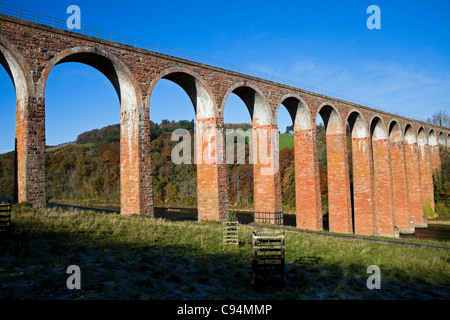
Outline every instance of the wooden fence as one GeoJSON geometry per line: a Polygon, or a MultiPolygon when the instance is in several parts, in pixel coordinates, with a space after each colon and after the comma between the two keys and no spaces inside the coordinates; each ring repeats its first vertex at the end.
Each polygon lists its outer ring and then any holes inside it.
{"type": "Polygon", "coordinates": [[[239,244],[239,225],[238,221],[231,221],[233,222],[228,221],[224,221],[223,224],[223,244],[239,244]]]}
{"type": "Polygon", "coordinates": [[[266,223],[279,225],[283,225],[283,211],[262,211],[253,213],[255,223],[266,223]]]}

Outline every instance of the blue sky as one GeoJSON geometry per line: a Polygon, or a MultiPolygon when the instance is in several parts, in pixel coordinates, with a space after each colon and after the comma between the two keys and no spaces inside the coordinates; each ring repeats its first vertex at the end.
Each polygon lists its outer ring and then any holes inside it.
{"type": "MultiPolygon", "coordinates": [[[[387,1],[383,0],[325,1],[147,1],[14,1],[0,0],[0,2],[65,20],[70,16],[66,12],[68,5],[77,4],[81,9],[81,21],[84,25],[185,51],[298,82],[363,101],[387,111],[423,120],[439,110],[450,111],[450,1],[387,1]],[[366,12],[367,7],[373,4],[381,8],[381,30],[369,30],[365,24],[369,16],[366,12]]],[[[50,73],[46,89],[46,122],[47,144],[51,145],[74,140],[80,132],[119,122],[119,102],[113,87],[101,73],[90,67],[74,63],[57,65],[50,73]]],[[[162,81],[156,86],[150,105],[150,116],[153,121],[191,119],[195,117],[193,107],[182,89],[167,81],[162,81]]],[[[2,116],[0,122],[0,153],[12,150],[14,143],[15,94],[13,85],[5,70],[0,67],[0,109],[2,116]]],[[[225,122],[250,122],[250,116],[239,98],[232,95],[226,103],[225,122]]],[[[278,125],[282,132],[289,123],[287,112],[281,108],[278,125]]]]}

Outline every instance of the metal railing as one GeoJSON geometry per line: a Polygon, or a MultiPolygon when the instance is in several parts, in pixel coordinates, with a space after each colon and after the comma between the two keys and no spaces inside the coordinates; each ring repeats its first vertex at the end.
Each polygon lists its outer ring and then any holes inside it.
{"type": "Polygon", "coordinates": [[[372,105],[365,102],[311,86],[246,68],[241,67],[228,63],[205,57],[180,50],[148,42],[106,31],[96,28],[88,27],[82,24],[80,29],[68,29],[66,20],[59,19],[42,14],[22,9],[12,6],[6,4],[0,3],[0,13],[3,14],[47,26],[101,39],[150,51],[155,53],[162,54],[218,68],[272,82],[291,87],[312,93],[321,95],[371,109],[375,111],[380,111],[422,122],[426,122],[422,119],[418,119],[413,116],[387,110],[381,107],[372,105]]]}
{"type": "Polygon", "coordinates": [[[283,211],[255,211],[254,213],[253,211],[254,222],[259,223],[266,223],[278,225],[283,225],[283,211]]]}

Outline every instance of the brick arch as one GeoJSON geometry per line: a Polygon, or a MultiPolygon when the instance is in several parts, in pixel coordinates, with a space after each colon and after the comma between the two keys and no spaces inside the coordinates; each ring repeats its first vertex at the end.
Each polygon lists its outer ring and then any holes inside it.
{"type": "Polygon", "coordinates": [[[76,46],[64,50],[58,53],[46,63],[41,76],[37,82],[37,89],[44,98],[48,76],[53,68],[60,63],[77,62],[88,65],[98,70],[108,78],[115,89],[120,102],[120,196],[121,210],[123,214],[151,211],[148,207],[151,203],[135,199],[143,199],[148,197],[148,183],[151,183],[151,178],[146,171],[148,155],[150,151],[146,137],[149,136],[149,129],[146,125],[147,113],[143,106],[141,95],[136,81],[128,68],[113,54],[99,46],[76,46]],[[145,129],[140,130],[141,126],[145,129]]]}
{"type": "MultiPolygon", "coordinates": [[[[35,170],[37,164],[44,164],[44,159],[39,152],[33,142],[41,142],[44,146],[44,140],[42,137],[34,138],[30,138],[28,132],[37,132],[39,131],[34,118],[30,117],[30,114],[38,114],[35,109],[31,106],[30,97],[34,90],[34,84],[31,77],[31,73],[25,61],[20,53],[4,38],[0,36],[0,63],[5,69],[12,81],[14,86],[16,98],[15,137],[15,146],[17,153],[17,174],[14,178],[18,180],[14,185],[14,200],[19,202],[32,201],[33,194],[30,190],[33,183],[29,181],[31,177],[30,171],[35,170]]],[[[38,206],[44,205],[43,199],[40,199],[38,206]]],[[[45,181],[40,180],[41,185],[45,185],[45,181]]],[[[33,180],[38,181],[39,179],[33,180]]]]}
{"type": "Polygon", "coordinates": [[[369,135],[367,123],[363,115],[358,110],[354,109],[352,109],[348,114],[346,122],[348,122],[351,130],[352,136],[352,138],[365,138],[369,137],[369,135]]]}
{"type": "Polygon", "coordinates": [[[382,119],[378,116],[373,116],[370,122],[370,131],[372,138],[372,140],[376,141],[377,140],[387,139],[388,138],[388,134],[386,128],[386,127],[382,119]]]}
{"type": "Polygon", "coordinates": [[[434,129],[430,129],[429,134],[429,145],[432,146],[436,146],[438,145],[438,141],[436,133],[434,129]]]}
{"type": "Polygon", "coordinates": [[[136,104],[141,101],[141,97],[139,93],[137,82],[134,78],[131,72],[124,63],[119,60],[115,55],[106,50],[102,49],[98,46],[78,46],[63,50],[57,54],[45,65],[41,78],[38,83],[38,91],[44,96],[48,76],[54,66],[62,63],[71,62],[79,62],[90,66],[98,70],[108,78],[116,91],[121,105],[121,111],[125,106],[131,113],[130,104],[136,104]]]}
{"type": "Polygon", "coordinates": [[[443,131],[441,131],[439,132],[438,141],[438,145],[442,146],[446,146],[445,135],[443,131]]]}
{"type": "Polygon", "coordinates": [[[299,95],[295,94],[286,94],[279,100],[276,106],[275,110],[274,123],[277,124],[277,117],[280,108],[283,104],[288,111],[291,117],[292,121],[294,125],[294,130],[302,130],[311,129],[313,126],[311,122],[311,114],[310,110],[304,100],[299,95]]]}
{"type": "Polygon", "coordinates": [[[391,142],[402,142],[404,138],[402,132],[400,125],[397,120],[391,120],[389,124],[388,135],[391,142]]]}
{"type": "Polygon", "coordinates": [[[266,125],[270,125],[274,124],[271,109],[262,91],[257,87],[244,81],[242,82],[238,82],[229,87],[222,100],[221,111],[222,118],[224,114],[224,109],[226,101],[231,93],[234,93],[241,98],[244,103],[247,107],[253,122],[261,126],[266,125]]]}
{"type": "Polygon", "coordinates": [[[338,110],[332,103],[328,102],[323,102],[319,107],[317,111],[316,118],[316,123],[319,115],[321,116],[324,122],[326,129],[326,134],[344,134],[344,129],[343,125],[342,118],[338,110]]]}
{"type": "Polygon", "coordinates": [[[147,100],[146,105],[149,106],[152,92],[157,83],[162,79],[170,80],[180,86],[188,95],[193,104],[196,115],[198,119],[204,119],[217,117],[219,113],[214,95],[212,91],[200,75],[191,69],[179,67],[173,67],[162,70],[159,74],[153,78],[147,91],[147,100]]]}
{"type": "Polygon", "coordinates": [[[418,130],[417,137],[417,141],[419,145],[428,145],[429,143],[428,138],[428,134],[427,136],[426,131],[424,127],[422,126],[420,126],[418,130]]]}
{"type": "Polygon", "coordinates": [[[411,124],[407,124],[405,127],[404,134],[404,140],[406,144],[413,144],[417,143],[417,137],[413,130],[413,128],[411,124]]]}
{"type": "Polygon", "coordinates": [[[13,82],[16,93],[16,99],[18,100],[29,94],[33,89],[33,82],[29,77],[31,74],[23,58],[19,52],[6,40],[0,36],[0,63],[5,69],[13,82]]]}

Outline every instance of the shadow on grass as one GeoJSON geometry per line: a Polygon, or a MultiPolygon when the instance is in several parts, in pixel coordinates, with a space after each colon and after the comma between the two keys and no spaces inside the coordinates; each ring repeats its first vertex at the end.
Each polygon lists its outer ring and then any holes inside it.
{"type": "Polygon", "coordinates": [[[327,262],[326,256],[317,263],[307,263],[287,262],[285,269],[285,283],[258,283],[251,285],[251,253],[248,242],[243,243],[243,252],[237,254],[233,252],[217,254],[205,247],[183,244],[174,245],[164,242],[148,245],[111,239],[106,231],[95,236],[74,230],[68,231],[48,232],[28,224],[15,225],[11,237],[0,237],[0,299],[98,299],[102,300],[117,299],[156,299],[160,300],[237,299],[271,299],[275,300],[300,299],[450,299],[449,283],[429,283],[423,278],[409,278],[400,270],[383,270],[380,290],[369,290],[365,284],[369,276],[366,272],[367,267],[356,263],[344,268],[339,264],[327,262]],[[81,290],[69,290],[65,284],[70,275],[66,271],[69,265],[78,265],[81,271],[81,290]]]}

